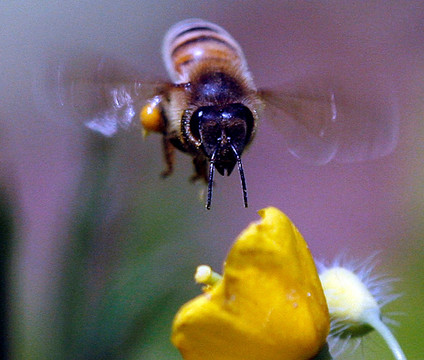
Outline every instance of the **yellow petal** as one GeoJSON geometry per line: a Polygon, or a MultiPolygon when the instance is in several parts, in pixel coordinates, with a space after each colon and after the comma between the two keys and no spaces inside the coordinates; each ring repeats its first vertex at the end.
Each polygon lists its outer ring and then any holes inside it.
{"type": "Polygon", "coordinates": [[[260,211],[261,222],[252,224],[239,236],[228,255],[224,268],[223,280],[211,287],[204,293],[183,306],[174,318],[172,341],[186,360],[292,360],[311,359],[325,344],[329,329],[329,317],[326,302],[313,259],[303,238],[297,229],[285,215],[277,209],[271,207],[260,211]]]}

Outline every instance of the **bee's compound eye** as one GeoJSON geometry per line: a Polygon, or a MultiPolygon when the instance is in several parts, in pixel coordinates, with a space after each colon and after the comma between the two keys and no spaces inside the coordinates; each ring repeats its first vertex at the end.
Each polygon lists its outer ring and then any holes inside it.
{"type": "Polygon", "coordinates": [[[141,109],[140,114],[140,118],[141,124],[143,128],[147,133],[152,132],[162,132],[164,128],[164,120],[162,114],[161,108],[159,104],[161,102],[156,99],[153,99],[141,109]]]}

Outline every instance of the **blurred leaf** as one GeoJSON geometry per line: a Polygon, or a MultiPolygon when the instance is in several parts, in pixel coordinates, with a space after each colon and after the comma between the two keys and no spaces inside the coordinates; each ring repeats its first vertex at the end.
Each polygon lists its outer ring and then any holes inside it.
{"type": "MultiPolygon", "coordinates": [[[[202,251],[195,238],[188,237],[186,233],[196,233],[197,218],[186,214],[195,213],[190,206],[199,206],[195,202],[191,205],[183,199],[184,193],[177,192],[167,184],[157,181],[157,174],[144,180],[143,186],[138,188],[118,189],[119,197],[113,197],[113,180],[119,172],[119,158],[114,159],[114,149],[101,140],[96,138],[86,157],[86,170],[81,183],[81,192],[76,202],[74,221],[71,225],[70,246],[66,253],[63,277],[60,333],[63,357],[70,359],[118,359],[143,358],[180,359],[178,352],[172,346],[169,340],[172,319],[179,306],[199,291],[192,280],[197,257],[192,255],[202,251]],[[180,206],[167,206],[172,201],[180,206]]],[[[186,184],[186,178],[178,180],[186,184]]]]}
{"type": "Polygon", "coordinates": [[[10,200],[5,189],[0,186],[0,329],[0,358],[5,359],[9,358],[10,344],[10,337],[9,332],[10,328],[9,307],[10,306],[9,289],[10,285],[9,280],[10,271],[9,271],[11,251],[11,241],[13,234],[13,211],[10,200]]]}
{"type": "Polygon", "coordinates": [[[63,358],[75,358],[75,349],[80,339],[79,334],[84,326],[84,309],[86,305],[88,293],[87,284],[87,272],[91,249],[101,222],[105,205],[103,196],[104,188],[108,172],[108,163],[107,156],[110,151],[105,141],[97,136],[92,143],[92,147],[87,153],[85,174],[82,181],[80,200],[77,204],[74,221],[70,226],[70,247],[67,252],[67,256],[63,274],[61,297],[61,307],[60,312],[62,316],[60,325],[63,349],[63,358]]]}

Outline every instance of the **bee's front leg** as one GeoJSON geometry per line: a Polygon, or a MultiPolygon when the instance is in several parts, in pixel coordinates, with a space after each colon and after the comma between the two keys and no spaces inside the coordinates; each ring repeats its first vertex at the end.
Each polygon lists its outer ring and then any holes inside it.
{"type": "Polygon", "coordinates": [[[206,184],[207,182],[208,184],[208,163],[206,158],[202,155],[203,156],[196,156],[193,158],[193,162],[195,173],[191,176],[190,181],[194,182],[195,181],[200,180],[204,180],[206,184]]]}
{"type": "Polygon", "coordinates": [[[163,151],[165,162],[166,168],[161,174],[162,177],[167,177],[172,174],[173,170],[173,167],[175,159],[175,148],[172,144],[167,136],[163,136],[163,151]]]}

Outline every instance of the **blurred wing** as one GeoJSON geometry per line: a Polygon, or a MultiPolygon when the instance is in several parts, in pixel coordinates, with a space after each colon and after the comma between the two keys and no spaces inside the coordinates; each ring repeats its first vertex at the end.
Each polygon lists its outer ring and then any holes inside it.
{"type": "Polygon", "coordinates": [[[324,164],[332,160],[337,151],[338,145],[336,130],[337,111],[333,92],[326,95],[306,95],[299,93],[288,93],[263,90],[260,94],[265,103],[266,117],[272,119],[278,129],[282,131],[283,138],[289,151],[296,157],[310,163],[317,164],[324,164]]]}
{"type": "Polygon", "coordinates": [[[392,151],[396,145],[398,132],[398,114],[396,104],[393,97],[371,98],[349,95],[340,90],[327,89],[319,91],[306,91],[288,92],[264,90],[259,93],[265,103],[266,117],[271,118],[283,135],[284,140],[288,149],[294,156],[307,162],[319,165],[327,163],[332,160],[344,162],[352,162],[373,159],[386,155],[392,151]]]}
{"type": "Polygon", "coordinates": [[[99,56],[82,56],[69,58],[65,61],[60,61],[49,68],[48,73],[44,80],[43,88],[52,105],[52,109],[69,119],[70,117],[82,122],[89,128],[106,136],[113,136],[121,129],[125,130],[135,126],[140,126],[137,120],[139,112],[149,97],[154,97],[161,83],[145,80],[141,74],[122,62],[99,56]]]}
{"type": "Polygon", "coordinates": [[[338,110],[337,122],[338,126],[338,139],[339,144],[337,153],[335,159],[341,162],[349,162],[371,160],[390,154],[395,148],[398,140],[400,119],[397,98],[392,89],[382,90],[377,88],[366,94],[356,94],[352,93],[348,94],[342,91],[336,92],[336,106],[338,110]]]}

